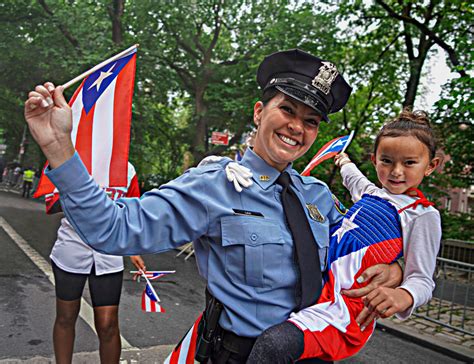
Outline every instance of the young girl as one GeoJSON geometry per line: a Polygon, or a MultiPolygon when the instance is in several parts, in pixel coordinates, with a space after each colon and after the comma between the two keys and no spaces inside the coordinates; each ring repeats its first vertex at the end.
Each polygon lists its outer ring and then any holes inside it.
{"type": "Polygon", "coordinates": [[[426,114],[420,111],[411,112],[405,109],[398,117],[384,125],[376,137],[372,161],[382,188],[378,188],[365,177],[344,153],[336,157],[336,165],[340,167],[344,186],[349,190],[355,205],[350,209],[341,223],[332,232],[324,287],[317,304],[292,314],[287,322],[269,328],[257,340],[250,355],[248,363],[285,363],[307,358],[319,358],[325,360],[341,360],[357,353],[365,344],[374,330],[375,323],[358,325],[355,320],[365,305],[377,317],[388,317],[395,314],[402,320],[408,318],[415,308],[428,302],[434,288],[433,275],[441,238],[440,215],[418,188],[423,179],[431,174],[439,164],[439,158],[435,157],[436,148],[435,139],[426,114]],[[344,296],[345,290],[364,286],[361,272],[370,265],[395,261],[403,254],[406,263],[403,284],[397,288],[378,288],[363,299],[344,296]]]}

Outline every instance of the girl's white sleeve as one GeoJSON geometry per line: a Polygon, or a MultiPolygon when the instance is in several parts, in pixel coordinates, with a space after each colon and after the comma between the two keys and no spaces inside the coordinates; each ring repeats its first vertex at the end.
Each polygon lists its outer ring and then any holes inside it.
{"type": "Polygon", "coordinates": [[[350,192],[352,200],[354,203],[361,199],[363,194],[373,194],[373,192],[380,190],[377,186],[368,179],[357,167],[354,163],[349,163],[342,166],[340,170],[341,175],[343,184],[348,190],[350,192]]]}
{"type": "Polygon", "coordinates": [[[436,258],[440,247],[441,235],[441,220],[438,210],[432,210],[410,221],[403,229],[405,266],[403,284],[399,287],[406,290],[412,295],[414,302],[412,307],[403,312],[396,314],[397,318],[404,320],[410,316],[415,308],[427,303],[432,298],[432,292],[435,287],[433,276],[436,265],[436,258]]]}

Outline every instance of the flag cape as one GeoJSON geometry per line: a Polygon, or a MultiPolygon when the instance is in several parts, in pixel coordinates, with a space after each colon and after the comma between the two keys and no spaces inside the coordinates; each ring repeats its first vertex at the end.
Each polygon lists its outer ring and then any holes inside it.
{"type": "MultiPolygon", "coordinates": [[[[92,177],[102,187],[127,187],[127,167],[129,148],[132,101],[134,85],[136,62],[136,48],[133,48],[129,53],[118,59],[107,64],[83,80],[69,102],[72,112],[73,125],[71,136],[75,148],[92,177]]],[[[55,192],[55,187],[45,175],[44,170],[34,196],[35,198],[55,192]]]]}
{"type": "Polygon", "coordinates": [[[353,132],[349,135],[338,137],[330,141],[323,146],[315,155],[300,175],[309,176],[312,169],[314,168],[323,161],[333,157],[347,148],[353,136],[353,132]]]}
{"type": "Polygon", "coordinates": [[[327,361],[335,361],[344,359],[357,353],[364,345],[373,333],[374,325],[373,321],[363,332],[355,320],[364,306],[363,300],[359,298],[351,298],[341,294],[341,290],[356,289],[366,286],[368,282],[358,283],[357,279],[368,267],[378,264],[389,264],[397,260],[403,253],[403,242],[399,214],[392,204],[376,196],[366,195],[349,209],[343,220],[332,229],[327,259],[328,268],[324,274],[324,284],[322,292],[317,304],[306,308],[290,316],[290,320],[302,330],[304,335],[304,353],[299,359],[314,357],[327,361]]]}

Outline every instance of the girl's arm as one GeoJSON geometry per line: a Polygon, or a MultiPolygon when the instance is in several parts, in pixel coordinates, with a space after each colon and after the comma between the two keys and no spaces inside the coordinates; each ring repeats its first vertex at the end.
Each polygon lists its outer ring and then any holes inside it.
{"type": "Polygon", "coordinates": [[[403,320],[408,318],[415,308],[427,303],[431,299],[435,284],[433,278],[436,265],[436,258],[440,247],[441,237],[441,221],[439,212],[433,209],[411,221],[404,229],[404,253],[405,263],[404,278],[400,287],[409,292],[413,298],[413,305],[407,310],[398,313],[397,317],[403,320]]]}
{"type": "Polygon", "coordinates": [[[349,191],[351,195],[353,203],[358,202],[364,193],[371,194],[375,191],[379,190],[376,185],[369,181],[365,175],[359,170],[355,164],[351,162],[347,154],[344,153],[336,156],[335,161],[336,165],[339,166],[343,184],[349,191]]]}
{"type": "Polygon", "coordinates": [[[414,309],[428,302],[431,298],[435,284],[433,280],[433,276],[436,264],[436,257],[440,246],[441,234],[441,226],[439,214],[435,209],[431,212],[426,213],[411,221],[404,229],[404,249],[405,265],[404,278],[401,286],[394,289],[384,287],[380,287],[368,294],[364,301],[370,312],[374,312],[379,316],[385,318],[396,314],[397,318],[404,320],[410,317],[414,309]]]}

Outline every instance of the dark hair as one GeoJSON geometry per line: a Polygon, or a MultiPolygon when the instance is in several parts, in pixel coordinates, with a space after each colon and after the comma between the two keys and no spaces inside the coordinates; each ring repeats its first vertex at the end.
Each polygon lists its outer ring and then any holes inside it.
{"type": "Polygon", "coordinates": [[[262,102],[264,106],[279,93],[279,89],[278,91],[275,87],[271,87],[271,88],[266,89],[263,94],[260,101],[262,102]]]}
{"type": "Polygon", "coordinates": [[[430,125],[430,121],[426,112],[419,110],[412,111],[406,108],[394,119],[386,123],[379,132],[375,140],[374,149],[374,155],[376,154],[381,138],[388,137],[413,136],[427,146],[430,156],[430,160],[434,158],[436,153],[437,145],[436,139],[433,131],[430,125]]]}

